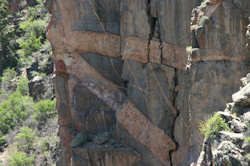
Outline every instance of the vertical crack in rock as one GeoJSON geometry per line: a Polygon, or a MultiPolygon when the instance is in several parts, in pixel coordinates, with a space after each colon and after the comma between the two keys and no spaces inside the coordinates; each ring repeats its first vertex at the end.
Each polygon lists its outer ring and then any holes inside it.
{"type": "Polygon", "coordinates": [[[173,104],[177,112],[176,113],[176,117],[175,115],[174,120],[172,126],[171,136],[176,146],[176,149],[169,151],[170,161],[170,165],[173,166],[174,166],[173,159],[172,160],[173,153],[177,151],[179,146],[179,145],[176,139],[174,134],[175,126],[176,121],[180,114],[180,112],[177,108],[176,105],[176,101],[178,93],[178,71],[175,67],[174,85],[174,89],[173,100],[173,104]]]}
{"type": "MultiPolygon", "coordinates": [[[[150,50],[151,39],[152,41],[155,36],[156,40],[159,40],[160,46],[159,44],[160,54],[160,64],[162,64],[163,54],[163,42],[161,37],[159,21],[158,17],[153,17],[151,14],[151,0],[148,0],[147,5],[148,21],[150,25],[150,31],[148,39],[147,52],[148,62],[150,63],[150,50]]],[[[177,72],[178,72],[176,68],[172,66],[168,66],[168,67],[173,68],[175,73],[174,80],[174,88],[172,105],[174,110],[175,110],[175,115],[172,126],[171,136],[170,136],[175,145],[175,149],[169,151],[169,157],[170,165],[173,166],[174,166],[173,160],[172,157],[173,153],[177,151],[178,147],[178,143],[175,138],[174,133],[175,124],[178,117],[180,113],[178,109],[176,109],[175,103],[176,105],[176,100],[178,93],[178,77],[177,72]]],[[[152,64],[151,67],[153,70],[152,64]]],[[[157,77],[156,78],[157,80],[157,77]]]]}
{"type": "Polygon", "coordinates": [[[153,37],[154,32],[152,31],[154,31],[155,21],[154,23],[151,15],[151,0],[148,0],[147,3],[147,8],[148,20],[150,27],[150,32],[148,37],[147,52],[147,56],[148,60],[146,61],[150,62],[150,44],[153,37]]]}

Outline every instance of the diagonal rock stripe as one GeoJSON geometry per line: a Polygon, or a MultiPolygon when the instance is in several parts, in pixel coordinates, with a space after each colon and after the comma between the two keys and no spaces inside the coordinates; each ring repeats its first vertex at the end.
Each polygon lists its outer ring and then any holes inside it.
{"type": "Polygon", "coordinates": [[[157,127],[152,124],[131,102],[127,102],[129,103],[124,104],[121,110],[116,113],[117,121],[124,126],[133,137],[142,144],[146,146],[147,148],[151,150],[152,153],[160,159],[160,161],[166,165],[169,163],[169,152],[170,150],[174,150],[176,147],[175,143],[172,140],[168,135],[164,133],[164,131],[157,127]]]}
{"type": "Polygon", "coordinates": [[[72,74],[75,79],[77,79],[87,88],[94,94],[112,108],[116,112],[116,116],[119,123],[122,124],[133,137],[136,140],[147,147],[160,161],[166,165],[169,163],[169,150],[175,150],[176,146],[172,139],[162,130],[156,126],[155,126],[133,105],[119,89],[119,88],[112,83],[108,80],[107,80],[91,66],[78,54],[74,54],[71,65],[67,66],[67,71],[72,74]]]}

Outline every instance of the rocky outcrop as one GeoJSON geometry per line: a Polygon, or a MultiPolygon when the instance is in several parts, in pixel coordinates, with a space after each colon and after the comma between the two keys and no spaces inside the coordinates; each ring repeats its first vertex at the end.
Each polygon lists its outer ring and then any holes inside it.
{"type": "MultiPolygon", "coordinates": [[[[246,35],[249,13],[249,0],[219,1],[213,1],[200,8],[205,2],[201,3],[200,0],[181,0],[177,1],[169,0],[78,0],[66,1],[48,0],[46,4],[52,15],[51,21],[48,27],[48,36],[53,48],[55,65],[57,106],[59,114],[60,135],[64,152],[60,166],[97,165],[117,165],[136,166],[186,166],[197,160],[201,147],[203,139],[198,130],[200,121],[205,119],[215,111],[223,108],[225,104],[230,101],[229,95],[236,91],[239,85],[238,80],[247,73],[249,64],[246,56],[250,54],[245,46],[247,41],[246,35]],[[71,144],[78,134],[83,132],[87,135],[98,135],[104,132],[108,132],[116,143],[122,145],[117,147],[111,144],[98,146],[93,143],[80,145],[73,148],[71,144]],[[190,30],[190,21],[192,10],[196,7],[203,11],[203,15],[208,15],[200,35],[199,28],[190,30]],[[186,52],[186,47],[193,45],[189,56],[186,52]]],[[[194,20],[201,19],[194,14],[194,20]]],[[[199,15],[200,11],[193,12],[199,15]]],[[[197,24],[197,20],[192,23],[197,24]]]]}
{"type": "Polygon", "coordinates": [[[30,96],[32,96],[35,101],[38,101],[44,99],[51,99],[55,98],[54,92],[53,79],[53,66],[52,51],[50,46],[47,42],[40,50],[32,54],[33,58],[31,64],[27,67],[25,69],[25,77],[26,77],[30,80],[29,83],[29,92],[30,96]]]}
{"type": "Polygon", "coordinates": [[[208,138],[204,140],[202,151],[199,158],[196,166],[213,166],[211,165],[220,166],[228,165],[237,166],[246,166],[250,165],[250,133],[249,125],[250,125],[250,114],[249,108],[250,104],[249,97],[249,93],[250,87],[249,89],[250,81],[250,73],[246,77],[242,78],[243,87],[236,93],[232,95],[233,103],[228,103],[226,108],[224,112],[217,112],[223,118],[230,128],[230,131],[221,131],[214,136],[208,138]]]}

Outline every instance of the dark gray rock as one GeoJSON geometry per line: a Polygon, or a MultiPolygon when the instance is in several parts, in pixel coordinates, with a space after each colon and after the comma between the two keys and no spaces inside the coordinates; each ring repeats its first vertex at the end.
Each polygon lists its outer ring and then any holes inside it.
{"type": "Polygon", "coordinates": [[[110,133],[106,132],[102,133],[101,133],[94,136],[93,141],[95,143],[99,145],[101,145],[107,143],[110,139],[110,133]]]}
{"type": "Polygon", "coordinates": [[[235,119],[233,119],[230,123],[230,127],[234,132],[239,133],[245,132],[247,129],[247,125],[239,120],[235,119]]]}
{"type": "Polygon", "coordinates": [[[250,142],[249,142],[245,140],[242,146],[242,148],[245,152],[246,153],[250,153],[250,142]]]}
{"type": "Polygon", "coordinates": [[[54,88],[53,84],[52,75],[48,75],[50,76],[40,77],[42,76],[35,76],[29,83],[29,92],[30,96],[32,96],[35,101],[41,100],[44,99],[53,99],[54,97],[54,88]]]}
{"type": "Polygon", "coordinates": [[[81,132],[79,133],[75,136],[71,142],[71,146],[73,147],[77,147],[82,146],[86,143],[87,143],[88,139],[88,137],[87,133],[83,133],[81,132]]]}
{"type": "Polygon", "coordinates": [[[236,145],[229,141],[223,141],[213,153],[214,155],[214,165],[217,166],[226,166],[224,165],[231,166],[248,166],[247,160],[242,154],[242,150],[236,147],[236,145]]]}
{"type": "Polygon", "coordinates": [[[235,118],[234,117],[230,112],[224,112],[220,111],[216,113],[218,114],[227,122],[231,121],[235,118]]]}
{"type": "MultiPolygon", "coordinates": [[[[240,133],[236,133],[229,131],[222,131],[218,133],[217,140],[213,140],[216,141],[218,142],[216,143],[220,143],[224,141],[229,141],[234,144],[238,147],[241,147],[242,143],[243,145],[244,139],[244,134],[240,133]]],[[[216,144],[218,145],[216,145],[212,147],[216,149],[216,148],[220,145],[216,144]]]]}
{"type": "Polygon", "coordinates": [[[235,104],[242,106],[250,106],[250,84],[247,84],[246,86],[241,89],[236,93],[232,95],[233,102],[235,102],[235,104]]]}

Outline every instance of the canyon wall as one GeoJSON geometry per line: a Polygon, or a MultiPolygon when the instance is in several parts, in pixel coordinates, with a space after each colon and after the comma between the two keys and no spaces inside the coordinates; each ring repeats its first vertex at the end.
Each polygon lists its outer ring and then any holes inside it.
{"type": "Polygon", "coordinates": [[[230,101],[230,95],[238,90],[240,84],[239,80],[249,71],[249,47],[246,35],[250,12],[250,0],[214,0],[201,2],[201,0],[59,0],[47,0],[46,4],[52,16],[48,29],[48,37],[53,47],[55,66],[55,81],[60,130],[59,134],[62,142],[63,152],[61,159],[57,165],[62,166],[186,166],[196,162],[200,152],[203,139],[199,131],[199,125],[200,121],[208,118],[213,112],[224,109],[226,103],[230,101]]]}

